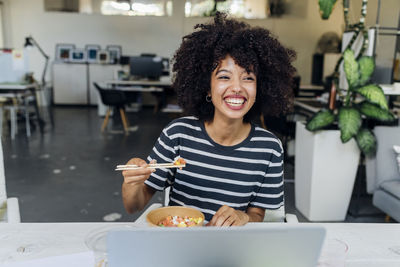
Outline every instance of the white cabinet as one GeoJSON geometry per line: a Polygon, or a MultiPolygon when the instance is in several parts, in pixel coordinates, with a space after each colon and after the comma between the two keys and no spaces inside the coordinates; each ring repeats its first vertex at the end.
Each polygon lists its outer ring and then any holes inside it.
{"type": "Polygon", "coordinates": [[[64,104],[97,105],[101,102],[97,91],[93,84],[94,82],[101,83],[104,81],[117,79],[117,72],[124,67],[120,65],[97,64],[67,63],[53,63],[53,95],[54,104],[64,104]]]}
{"type": "Polygon", "coordinates": [[[75,64],[57,63],[53,63],[53,88],[54,104],[88,104],[87,76],[87,64],[75,64]]]}

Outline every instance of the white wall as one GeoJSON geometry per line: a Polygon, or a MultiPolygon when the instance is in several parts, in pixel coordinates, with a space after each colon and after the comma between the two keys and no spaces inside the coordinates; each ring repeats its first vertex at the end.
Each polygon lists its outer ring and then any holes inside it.
{"type": "MultiPolygon", "coordinates": [[[[209,20],[202,18],[184,18],[184,0],[174,0],[174,15],[170,17],[138,17],[110,16],[44,12],[44,0],[5,0],[7,18],[5,40],[5,45],[16,48],[22,48],[25,36],[32,35],[47,53],[54,59],[55,47],[56,43],[73,43],[82,48],[86,44],[99,44],[103,47],[109,44],[118,44],[123,46],[123,54],[134,55],[144,52],[155,53],[162,56],[172,56],[179,45],[183,35],[192,32],[194,24],[209,20]]],[[[330,31],[341,33],[343,28],[343,18],[341,2],[339,1],[329,20],[325,21],[320,19],[317,1],[313,0],[292,0],[292,10],[297,13],[279,18],[271,18],[263,20],[247,20],[249,24],[265,27],[271,30],[285,45],[294,49],[299,53],[295,64],[304,84],[310,83],[311,75],[312,55],[315,51],[318,40],[323,33],[330,31]]],[[[30,66],[36,77],[40,78],[43,66],[43,59],[36,49],[31,49],[30,54],[30,66]]]]}
{"type": "Polygon", "coordinates": [[[3,5],[0,1],[0,47],[4,47],[4,43],[3,38],[4,40],[3,35],[4,37],[3,30],[3,5]]]}

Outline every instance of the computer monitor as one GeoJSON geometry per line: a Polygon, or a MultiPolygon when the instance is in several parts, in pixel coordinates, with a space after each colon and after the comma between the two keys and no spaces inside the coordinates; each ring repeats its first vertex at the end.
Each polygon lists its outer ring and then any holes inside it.
{"type": "Polygon", "coordinates": [[[158,80],[160,76],[161,76],[163,71],[164,66],[163,68],[162,58],[160,57],[154,56],[156,57],[150,56],[133,56],[135,57],[130,57],[130,75],[136,78],[143,79],[158,80]]]}

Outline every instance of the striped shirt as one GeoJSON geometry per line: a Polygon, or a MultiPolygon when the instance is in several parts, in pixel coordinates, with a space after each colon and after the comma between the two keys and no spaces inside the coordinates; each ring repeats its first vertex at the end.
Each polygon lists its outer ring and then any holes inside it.
{"type": "Polygon", "coordinates": [[[157,169],[145,183],[149,186],[160,191],[171,185],[170,200],[170,205],[177,205],[194,207],[204,212],[206,221],[210,221],[213,216],[221,206],[226,205],[245,212],[248,207],[257,207],[265,209],[277,209],[283,205],[284,198],[283,171],[283,151],[281,143],[271,132],[252,124],[249,136],[239,144],[232,146],[223,146],[215,142],[208,136],[203,122],[194,117],[184,117],[172,121],[162,132],[147,160],[157,159],[157,163],[173,162],[180,157],[186,161],[186,166],[182,169],[157,169]]]}

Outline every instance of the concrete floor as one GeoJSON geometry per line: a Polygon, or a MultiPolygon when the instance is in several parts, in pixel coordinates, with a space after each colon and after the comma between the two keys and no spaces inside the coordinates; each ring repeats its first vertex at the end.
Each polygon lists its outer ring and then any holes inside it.
{"type": "MultiPolygon", "coordinates": [[[[4,129],[2,140],[5,164],[5,170],[8,196],[19,198],[21,217],[22,222],[100,222],[105,220],[107,215],[116,216],[116,221],[134,221],[141,213],[130,215],[126,213],[123,207],[121,197],[121,184],[123,179],[121,173],[113,170],[116,165],[125,163],[128,159],[134,156],[146,158],[164,126],[173,118],[163,113],[154,114],[152,108],[145,108],[135,113],[128,113],[128,118],[132,126],[137,125],[139,129],[127,136],[123,134],[121,124],[118,117],[110,121],[108,131],[103,134],[99,131],[103,120],[97,114],[97,109],[92,107],[54,107],[53,112],[55,125],[51,127],[48,123],[42,135],[36,127],[30,138],[26,137],[23,120],[19,124],[19,132],[15,140],[11,140],[8,129],[4,129]]],[[[373,216],[347,216],[346,222],[383,222],[385,215],[371,205],[371,196],[361,194],[359,213],[373,214],[373,216]]],[[[285,185],[286,211],[297,215],[300,221],[308,221],[294,207],[294,168],[292,164],[285,162],[285,176],[287,181],[285,185]]],[[[162,202],[162,193],[157,193],[151,202],[162,202]]],[[[352,199],[351,210],[356,206],[357,201],[352,199]]]]}

